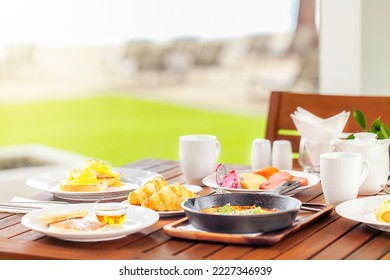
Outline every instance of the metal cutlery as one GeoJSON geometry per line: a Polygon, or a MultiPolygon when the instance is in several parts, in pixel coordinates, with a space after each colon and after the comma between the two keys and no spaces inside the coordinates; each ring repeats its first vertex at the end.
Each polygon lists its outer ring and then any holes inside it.
{"type": "Polygon", "coordinates": [[[390,194],[390,184],[384,184],[380,186],[383,190],[385,193],[390,194]]]}
{"type": "Polygon", "coordinates": [[[6,203],[0,203],[0,205],[9,204],[61,204],[66,205],[70,203],[63,201],[41,201],[35,200],[37,201],[10,201],[6,203]]]}
{"type": "Polygon", "coordinates": [[[3,210],[7,212],[11,212],[16,211],[17,213],[24,212],[24,213],[43,208],[48,207],[59,205],[66,205],[69,203],[62,201],[39,201],[35,200],[27,201],[29,200],[25,201],[11,201],[3,203],[0,203],[0,211],[3,210]]]}
{"type": "MultiPolygon", "coordinates": [[[[3,210],[16,210],[17,212],[21,211],[25,212],[29,212],[33,210],[40,209],[42,209],[42,207],[30,206],[22,206],[12,205],[0,204],[0,213],[3,210]]],[[[4,211],[7,212],[9,211],[4,211]]]]}

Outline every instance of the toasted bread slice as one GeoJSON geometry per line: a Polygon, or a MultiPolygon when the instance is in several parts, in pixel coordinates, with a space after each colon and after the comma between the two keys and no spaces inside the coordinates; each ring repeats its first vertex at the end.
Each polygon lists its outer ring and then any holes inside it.
{"type": "Polygon", "coordinates": [[[96,192],[103,191],[107,190],[108,184],[106,183],[108,182],[102,181],[101,182],[93,184],[84,185],[68,184],[65,182],[64,182],[60,184],[60,188],[62,191],[77,192],[96,192]]]}
{"type": "Polygon", "coordinates": [[[101,182],[106,182],[108,187],[110,187],[121,186],[122,184],[120,181],[120,173],[118,172],[113,172],[114,176],[111,176],[107,174],[98,174],[97,176],[98,180],[103,181],[101,182]]]}
{"type": "Polygon", "coordinates": [[[75,218],[84,218],[88,213],[88,211],[86,210],[74,210],[72,211],[66,211],[58,213],[51,214],[45,215],[40,217],[40,220],[47,224],[49,224],[65,220],[75,218]]]}
{"type": "Polygon", "coordinates": [[[68,231],[75,232],[79,231],[86,232],[101,230],[107,227],[106,226],[106,225],[98,221],[79,218],[71,218],[73,219],[69,219],[49,224],[49,228],[51,229],[63,231],[68,231]]]}

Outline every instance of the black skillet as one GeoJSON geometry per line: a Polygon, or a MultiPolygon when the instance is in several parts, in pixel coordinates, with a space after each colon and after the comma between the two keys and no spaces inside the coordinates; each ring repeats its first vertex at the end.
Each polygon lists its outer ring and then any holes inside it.
{"type": "Polygon", "coordinates": [[[265,233],[279,230],[290,227],[294,221],[302,205],[301,201],[292,197],[281,195],[281,193],[285,193],[300,186],[300,183],[296,181],[288,181],[277,189],[270,192],[250,193],[232,193],[214,194],[188,199],[182,203],[182,207],[190,223],[195,227],[201,230],[225,233],[256,233],[260,232],[265,233]],[[265,214],[251,215],[230,215],[212,214],[200,212],[201,209],[222,206],[228,204],[246,206],[254,205],[269,209],[276,209],[277,212],[265,214]]]}

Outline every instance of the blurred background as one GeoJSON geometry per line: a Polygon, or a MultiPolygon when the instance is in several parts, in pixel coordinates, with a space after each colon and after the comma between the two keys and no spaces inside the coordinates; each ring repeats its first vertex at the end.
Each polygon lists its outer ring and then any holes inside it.
{"type": "Polygon", "coordinates": [[[0,140],[0,169],[46,165],[55,162],[71,162],[71,159],[100,158],[117,166],[146,157],[164,158],[178,160],[178,137],[183,134],[201,133],[217,135],[222,144],[221,162],[249,164],[252,139],[264,137],[269,95],[271,90],[318,91],[318,32],[319,18],[318,1],[312,0],[117,0],[110,1],[104,0],[0,0],[0,125],[2,129],[0,140]]]}
{"type": "Polygon", "coordinates": [[[133,0],[97,1],[87,0],[77,1],[21,0],[11,1],[3,0],[0,9],[0,82],[1,100],[35,99],[39,97],[55,98],[63,94],[69,96],[93,91],[120,90],[139,93],[143,96],[154,96],[204,105],[206,96],[213,100],[211,105],[234,110],[238,107],[257,113],[258,106],[252,102],[267,99],[269,89],[285,88],[315,90],[318,83],[317,47],[312,42],[312,37],[318,35],[309,27],[311,19],[298,27],[299,5],[307,5],[301,12],[309,15],[315,12],[313,1],[285,0],[268,1],[264,0],[216,0],[210,1],[196,0],[151,0],[139,1],[133,0]],[[297,27],[302,34],[296,35],[297,27]]]}

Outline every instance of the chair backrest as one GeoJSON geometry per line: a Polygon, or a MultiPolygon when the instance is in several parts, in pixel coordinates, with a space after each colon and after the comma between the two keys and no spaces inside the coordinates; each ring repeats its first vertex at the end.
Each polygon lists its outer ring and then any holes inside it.
{"type": "Polygon", "coordinates": [[[268,114],[266,133],[265,137],[271,141],[282,139],[286,139],[291,141],[293,149],[293,153],[298,153],[300,137],[290,116],[295,111],[297,107],[301,107],[323,118],[327,118],[343,111],[343,110],[351,112],[350,116],[343,132],[361,132],[362,130],[356,123],[353,117],[353,109],[356,108],[360,110],[365,114],[368,128],[376,118],[381,117],[381,120],[390,126],[390,115],[389,111],[390,105],[390,96],[362,96],[340,95],[331,95],[315,93],[305,93],[291,92],[273,91],[270,96],[268,114]]]}

